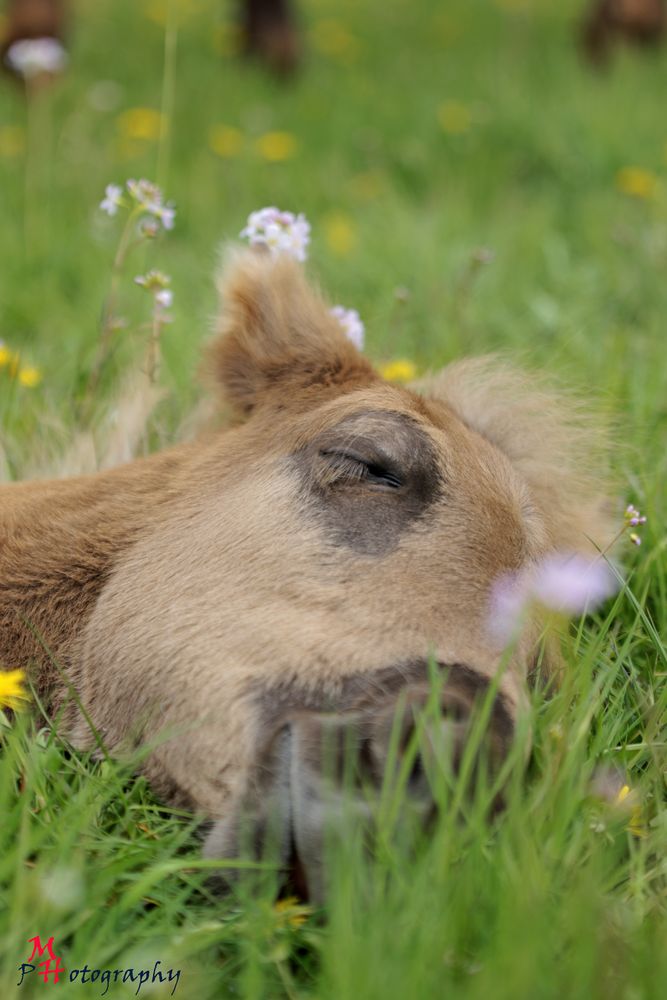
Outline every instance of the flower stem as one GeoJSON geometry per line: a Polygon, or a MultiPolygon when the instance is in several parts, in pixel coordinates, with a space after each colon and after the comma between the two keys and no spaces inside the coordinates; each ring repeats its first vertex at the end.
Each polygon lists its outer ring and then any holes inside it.
{"type": "Polygon", "coordinates": [[[112,276],[108,295],[103,306],[97,352],[89,373],[79,414],[80,418],[87,420],[90,415],[95,394],[99,385],[102,372],[109,358],[111,352],[116,320],[116,305],[119,285],[126,259],[130,251],[142,242],[142,238],[132,239],[135,223],[142,210],[140,206],[135,206],[130,212],[122,232],[112,266],[112,276]]]}
{"type": "Polygon", "coordinates": [[[156,306],[154,312],[147,352],[146,367],[146,371],[150,383],[154,384],[157,380],[160,368],[160,338],[162,330],[162,324],[157,306],[156,306]]]}
{"type": "Polygon", "coordinates": [[[159,137],[157,166],[156,173],[158,186],[164,188],[167,182],[167,177],[175,91],[176,69],[176,53],[178,32],[174,0],[169,0],[164,42],[164,58],[161,103],[160,133],[159,137]]]}

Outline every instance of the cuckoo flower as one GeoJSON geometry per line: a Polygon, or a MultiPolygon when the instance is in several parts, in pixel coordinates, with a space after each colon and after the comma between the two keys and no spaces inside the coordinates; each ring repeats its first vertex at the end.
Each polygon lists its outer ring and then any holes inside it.
{"type": "Polygon", "coordinates": [[[615,575],[607,563],[599,558],[590,558],[574,553],[553,553],[517,574],[506,575],[498,579],[492,588],[489,627],[494,638],[505,643],[516,635],[531,606],[537,606],[560,615],[571,617],[593,610],[618,590],[618,582],[615,575]]]}
{"type": "Polygon", "coordinates": [[[268,207],[250,214],[246,225],[240,234],[241,238],[247,238],[251,246],[264,246],[272,253],[287,253],[300,262],[306,261],[307,255],[306,249],[310,241],[310,225],[303,214],[295,216],[292,212],[280,210],[274,207],[268,207]]]}
{"type": "Polygon", "coordinates": [[[43,74],[58,74],[64,70],[68,61],[67,53],[59,41],[51,36],[42,38],[20,39],[14,42],[6,52],[5,61],[8,67],[26,80],[31,80],[43,74]]]}
{"type": "Polygon", "coordinates": [[[364,343],[365,327],[357,311],[353,309],[347,309],[339,304],[331,308],[332,315],[338,320],[347,337],[359,350],[363,349],[364,343]]]}

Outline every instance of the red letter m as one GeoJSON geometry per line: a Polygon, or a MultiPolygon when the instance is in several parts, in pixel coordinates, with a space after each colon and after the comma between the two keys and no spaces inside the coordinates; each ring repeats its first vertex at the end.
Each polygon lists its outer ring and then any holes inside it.
{"type": "Polygon", "coordinates": [[[28,962],[31,963],[34,957],[37,955],[41,958],[47,950],[50,959],[55,961],[56,957],[53,950],[53,935],[48,939],[45,946],[41,945],[41,937],[37,936],[27,941],[33,944],[33,950],[28,962]]]}

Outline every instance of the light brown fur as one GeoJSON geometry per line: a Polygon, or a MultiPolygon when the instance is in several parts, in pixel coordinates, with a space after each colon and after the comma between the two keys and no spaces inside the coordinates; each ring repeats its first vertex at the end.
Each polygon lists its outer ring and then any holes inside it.
{"type": "MultiPolygon", "coordinates": [[[[0,664],[32,669],[42,692],[56,691],[55,705],[65,694],[54,660],[65,670],[109,750],[150,743],[145,769],[160,794],[223,820],[246,793],[253,766],[292,712],[354,708],[355,699],[388,676],[420,681],[412,666],[432,657],[449,668],[454,691],[457,663],[485,683],[496,674],[502,652],[487,631],[489,593],[495,579],[557,548],[585,550],[609,540],[610,526],[596,477],[586,473],[591,433],[574,406],[495,361],[460,362],[410,390],[386,384],[344,336],[324,303],[292,260],[248,252],[231,259],[222,282],[223,313],[207,364],[240,422],[232,428],[117,469],[71,480],[17,484],[0,489],[0,664]],[[377,454],[404,478],[396,490],[377,472],[377,454]],[[370,466],[347,458],[348,449],[364,452],[370,466]]],[[[514,717],[523,699],[539,626],[528,627],[499,685],[505,711],[514,717]]],[[[66,715],[73,740],[92,746],[89,725],[70,703],[66,715]]],[[[460,692],[470,686],[461,671],[460,692]]]]}

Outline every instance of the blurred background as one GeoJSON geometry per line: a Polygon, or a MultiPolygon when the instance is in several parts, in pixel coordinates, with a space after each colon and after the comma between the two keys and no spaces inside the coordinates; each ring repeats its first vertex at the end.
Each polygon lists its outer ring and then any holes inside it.
{"type": "MultiPolygon", "coordinates": [[[[239,6],[224,0],[73,0],[63,24],[68,66],[51,84],[26,89],[7,75],[0,88],[0,338],[38,373],[5,420],[5,433],[33,430],[48,412],[67,422],[93,354],[120,226],[97,209],[107,184],[136,176],[158,181],[177,208],[175,229],[139,252],[120,295],[129,328],[147,306],[131,276],[154,265],[172,275],[174,321],[164,335],[163,379],[172,391],[162,416],[170,427],[194,399],[193,371],[216,304],[212,280],[219,243],[236,238],[250,211],[268,204],[305,213],[313,226],[310,267],[334,301],[359,310],[367,328],[367,351],[379,361],[406,358],[420,371],[462,354],[494,349],[515,352],[599,391],[649,441],[664,414],[664,319],[667,302],[667,119],[664,112],[667,54],[659,46],[643,49],[620,43],[601,66],[585,55],[581,28],[592,7],[584,0],[296,0],[293,73],[272,72],[269,59],[245,58],[239,6]]],[[[119,341],[109,380],[136,354],[136,333],[119,341]]],[[[4,3],[3,31],[9,27],[11,4],[4,3]]]]}

